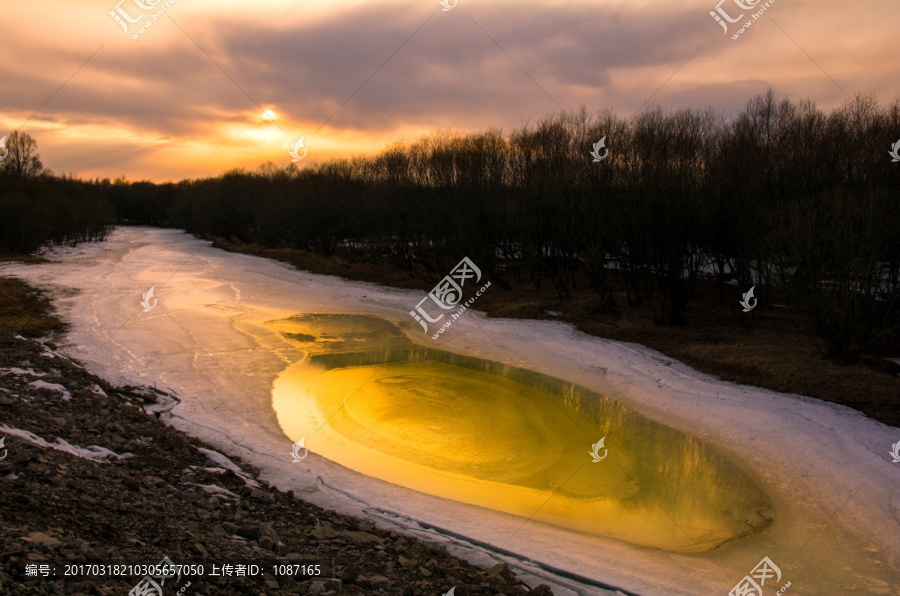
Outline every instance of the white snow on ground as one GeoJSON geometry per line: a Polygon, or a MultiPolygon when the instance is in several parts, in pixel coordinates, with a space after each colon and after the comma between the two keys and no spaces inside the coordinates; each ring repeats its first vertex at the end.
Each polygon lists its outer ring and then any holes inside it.
{"type": "Polygon", "coordinates": [[[46,376],[46,373],[39,373],[31,369],[24,369],[16,367],[11,367],[9,368],[0,368],[0,375],[12,374],[17,376],[21,376],[26,375],[36,377],[41,377],[46,376]]]}
{"type": "Polygon", "coordinates": [[[238,495],[235,494],[227,489],[224,488],[217,485],[194,485],[197,486],[206,492],[213,495],[229,497],[230,498],[239,499],[238,495]]]}
{"type": "Polygon", "coordinates": [[[202,448],[197,450],[213,463],[223,468],[232,472],[244,481],[246,486],[255,488],[259,488],[260,484],[255,480],[244,472],[227,457],[218,452],[202,448]]]}
{"type": "Polygon", "coordinates": [[[299,313],[349,313],[381,316],[405,331],[413,341],[422,341],[422,331],[408,315],[424,292],[402,291],[297,271],[286,265],[250,256],[224,253],[179,231],[129,227],[116,231],[107,242],[57,250],[48,264],[0,266],[0,274],[12,274],[55,293],[54,305],[71,327],[60,349],[111,382],[172,387],[184,398],[172,411],[171,424],[216,446],[214,465],[229,469],[234,464],[218,451],[238,456],[263,471],[263,479],[322,506],[373,520],[382,526],[444,544],[453,553],[486,565],[503,559],[531,581],[547,581],[558,595],[614,593],[595,587],[601,583],[646,596],[726,594],[766,555],[791,583],[786,595],[855,594],[897,594],[900,574],[900,464],[891,464],[887,452],[900,438],[900,429],[885,426],[849,409],[811,399],[722,382],[646,348],[587,336],[560,322],[492,319],[470,309],[438,340],[439,348],[535,370],[605,393],[635,411],[706,442],[753,475],[772,503],[771,524],[765,530],[734,540],[704,555],[686,555],[642,548],[425,495],[357,474],[312,452],[302,463],[291,463],[290,447],[298,437],[285,437],[271,408],[272,380],[304,355],[263,323],[299,313]],[[160,305],[144,314],[138,301],[152,285],[160,305]]]}
{"type": "Polygon", "coordinates": [[[69,401],[72,397],[67,388],[60,384],[50,383],[42,381],[35,381],[28,384],[31,386],[40,389],[47,389],[60,392],[63,401],[69,401]]]}
{"type": "Polygon", "coordinates": [[[56,438],[54,443],[50,443],[29,431],[10,427],[0,424],[0,434],[14,437],[40,447],[55,449],[77,457],[107,464],[109,460],[117,460],[132,457],[131,453],[118,454],[105,448],[94,445],[84,448],[72,445],[61,438],[56,438]]]}

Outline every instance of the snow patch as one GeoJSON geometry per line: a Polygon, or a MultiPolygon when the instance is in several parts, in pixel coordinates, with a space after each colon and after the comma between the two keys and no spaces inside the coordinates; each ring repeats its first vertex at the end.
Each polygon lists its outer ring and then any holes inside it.
{"type": "Polygon", "coordinates": [[[67,388],[62,385],[53,383],[49,383],[42,381],[35,381],[28,384],[31,386],[40,389],[48,389],[57,391],[61,394],[64,401],[68,401],[72,399],[72,397],[67,388]]]}
{"type": "Polygon", "coordinates": [[[210,494],[229,497],[230,498],[239,499],[238,495],[224,488],[217,485],[195,485],[202,489],[206,492],[210,494]]]}
{"type": "Polygon", "coordinates": [[[131,453],[118,454],[108,449],[94,445],[84,448],[73,445],[61,438],[56,438],[53,444],[29,431],[0,425],[0,431],[5,435],[12,436],[29,443],[44,448],[50,448],[65,452],[80,458],[107,464],[109,460],[117,460],[132,457],[131,453]]]}
{"type": "Polygon", "coordinates": [[[0,368],[0,375],[4,376],[8,374],[13,374],[17,376],[21,376],[25,375],[37,377],[41,377],[46,376],[46,373],[39,373],[31,369],[24,369],[16,367],[12,367],[10,368],[0,368]]]}
{"type": "Polygon", "coordinates": [[[197,450],[213,463],[220,467],[230,471],[243,480],[246,486],[254,488],[260,488],[259,483],[243,471],[226,456],[215,451],[201,448],[197,450]]]}

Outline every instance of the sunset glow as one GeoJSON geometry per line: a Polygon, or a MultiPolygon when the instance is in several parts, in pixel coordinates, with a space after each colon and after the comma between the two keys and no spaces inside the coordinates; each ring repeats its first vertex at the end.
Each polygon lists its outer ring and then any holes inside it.
{"type": "MultiPolygon", "coordinates": [[[[20,128],[37,139],[44,164],[56,173],[162,181],[214,175],[233,168],[254,169],[265,162],[287,165],[291,145],[304,135],[310,152],[304,163],[375,153],[391,142],[436,130],[511,129],[563,109],[611,109],[626,117],[650,100],[667,108],[710,105],[725,112],[740,108],[750,97],[773,87],[778,94],[833,108],[855,93],[871,93],[884,103],[897,98],[900,64],[893,60],[897,37],[890,19],[866,19],[858,6],[837,1],[776,3],[736,42],[710,16],[712,0],[688,0],[684,2],[490,2],[462,0],[453,11],[442,11],[438,1],[394,2],[331,1],[246,3],[234,1],[176,0],[135,40],[137,23],[126,31],[110,14],[117,6],[112,0],[71,3],[53,0],[37,4],[19,3],[3,6],[5,22],[31,25],[9,28],[0,42],[0,135],[20,128]]],[[[878,0],[866,4],[866,14],[897,14],[896,3],[878,0]]],[[[127,0],[122,9],[135,18],[138,10],[127,0]]]]}

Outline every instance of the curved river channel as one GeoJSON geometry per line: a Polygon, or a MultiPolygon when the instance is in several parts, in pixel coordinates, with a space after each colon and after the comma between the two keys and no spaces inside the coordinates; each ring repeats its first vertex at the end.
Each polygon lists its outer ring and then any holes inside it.
{"type": "Polygon", "coordinates": [[[720,454],[692,436],[647,419],[611,399],[554,378],[494,362],[416,346],[390,323],[376,316],[306,314],[268,323],[308,355],[284,371],[274,383],[273,403],[280,425],[293,441],[304,437],[307,449],[358,472],[422,492],[592,534],[620,539],[638,545],[684,552],[703,552],[766,525],[767,500],[751,478],[720,454]],[[587,447],[608,436],[595,458],[587,447]]]}
{"type": "Polygon", "coordinates": [[[836,404],[724,382],[646,348],[589,336],[559,322],[493,318],[469,309],[435,341],[408,314],[426,294],[300,272],[280,262],[221,251],[176,229],[120,228],[105,242],[55,250],[44,263],[0,265],[1,274],[16,276],[48,291],[68,331],[54,340],[65,353],[114,383],[154,385],[178,395],[167,422],[260,469],[263,479],[314,504],[368,520],[397,533],[432,542],[484,567],[505,561],[529,584],[548,583],[558,596],[726,596],[738,586],[741,596],[759,596],[745,580],[767,559],[762,596],[899,595],[900,586],[900,466],[888,455],[900,432],[836,404]],[[293,462],[290,445],[303,439],[309,457],[293,462]],[[150,287],[159,304],[147,312],[140,302],[150,287]]]}

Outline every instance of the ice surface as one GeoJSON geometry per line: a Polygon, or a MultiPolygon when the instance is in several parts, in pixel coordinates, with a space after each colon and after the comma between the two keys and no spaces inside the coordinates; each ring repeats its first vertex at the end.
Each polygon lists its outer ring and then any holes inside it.
{"type": "Polygon", "coordinates": [[[755,478],[772,502],[771,525],[701,555],[685,555],[635,546],[415,492],[353,472],[311,451],[301,463],[291,463],[290,448],[299,437],[285,437],[271,406],[272,384],[280,373],[306,355],[265,324],[299,313],[367,314],[382,317],[402,329],[414,341],[424,342],[422,329],[408,316],[425,292],[403,291],[297,271],[282,263],[215,250],[206,243],[176,230],[129,228],[117,230],[107,242],[57,250],[46,265],[7,264],[0,269],[53,292],[56,309],[71,327],[59,349],[112,382],[173,387],[183,399],[172,411],[172,424],[213,444],[223,459],[212,464],[226,469],[231,462],[218,451],[239,457],[263,471],[263,478],[308,500],[446,546],[451,552],[486,565],[503,560],[533,580],[550,582],[557,594],[610,594],[601,584],[644,595],[725,594],[766,555],[775,562],[791,585],[786,594],[896,594],[900,569],[900,464],[891,464],[887,452],[900,438],[900,429],[888,427],[847,408],[811,399],[722,382],[644,347],[592,338],[561,322],[491,319],[470,309],[436,342],[442,349],[530,369],[609,395],[643,415],[699,438],[723,452],[755,478]],[[160,303],[145,314],[138,301],[152,285],[160,303]]]}

